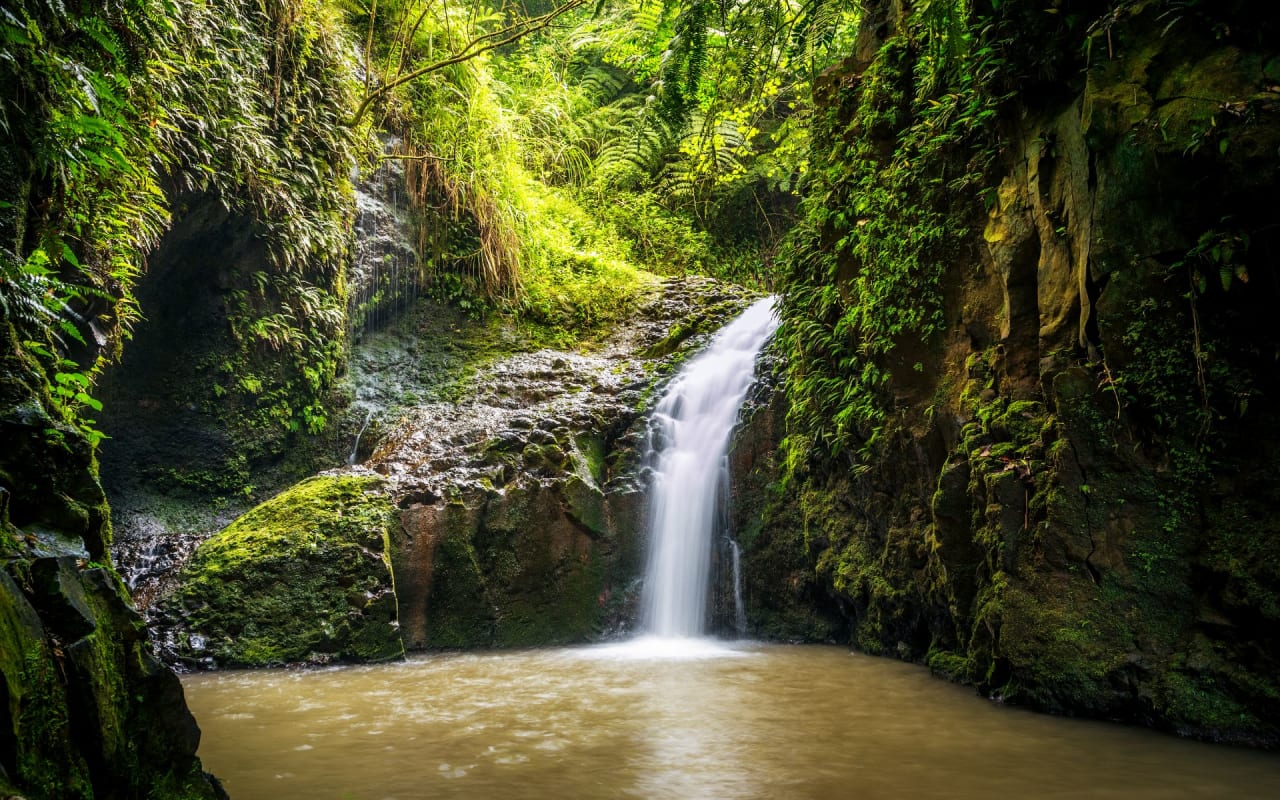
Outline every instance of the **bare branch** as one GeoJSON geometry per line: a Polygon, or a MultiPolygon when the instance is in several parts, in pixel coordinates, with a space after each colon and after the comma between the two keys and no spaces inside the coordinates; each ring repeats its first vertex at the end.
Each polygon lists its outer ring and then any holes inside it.
{"type": "Polygon", "coordinates": [[[468,42],[465,46],[448,57],[403,74],[379,86],[369,89],[348,124],[351,128],[357,126],[363,119],[372,105],[396,88],[426,75],[474,58],[485,52],[510,44],[547,27],[557,18],[570,11],[585,5],[588,0],[568,0],[564,4],[541,16],[523,20],[501,29],[477,37],[468,42]]]}
{"type": "MultiPolygon", "coordinates": [[[[428,2],[424,6],[406,37],[402,40],[405,44],[399,55],[396,73],[397,77],[403,74],[408,65],[408,55],[411,51],[411,47],[416,38],[420,28],[434,4],[433,2],[428,2]]],[[[386,74],[387,80],[390,80],[390,64],[388,64],[388,70],[386,74]]]]}
{"type": "Polygon", "coordinates": [[[429,161],[446,162],[448,159],[430,154],[413,154],[391,153],[385,153],[379,156],[380,161],[396,160],[399,161],[429,161]]]}
{"type": "Polygon", "coordinates": [[[364,52],[364,75],[365,93],[367,94],[371,91],[372,85],[372,52],[375,22],[377,15],[377,0],[373,0],[372,6],[369,15],[369,21],[364,52]]]}

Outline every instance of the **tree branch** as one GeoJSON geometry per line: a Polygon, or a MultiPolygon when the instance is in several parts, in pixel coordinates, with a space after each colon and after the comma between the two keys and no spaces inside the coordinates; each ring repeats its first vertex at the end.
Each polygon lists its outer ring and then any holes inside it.
{"type": "Polygon", "coordinates": [[[366,94],[370,93],[372,86],[372,52],[375,22],[377,13],[377,0],[373,0],[372,6],[370,12],[369,21],[364,52],[364,89],[366,94]]]}
{"type": "Polygon", "coordinates": [[[380,161],[398,160],[399,161],[430,161],[445,162],[449,160],[443,157],[437,156],[430,154],[414,154],[384,153],[378,157],[380,161]]]}
{"type": "Polygon", "coordinates": [[[356,127],[363,119],[373,104],[396,88],[426,75],[474,58],[485,52],[513,43],[539,30],[546,28],[556,19],[569,11],[584,6],[588,0],[568,0],[564,4],[541,16],[521,21],[508,27],[479,36],[471,40],[462,48],[447,58],[429,64],[399,76],[377,87],[369,89],[348,123],[348,127],[356,127]]]}

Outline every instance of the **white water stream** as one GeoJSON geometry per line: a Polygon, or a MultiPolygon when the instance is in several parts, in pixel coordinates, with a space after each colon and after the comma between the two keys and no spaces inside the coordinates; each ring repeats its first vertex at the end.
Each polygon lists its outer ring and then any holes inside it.
{"type": "Polygon", "coordinates": [[[771,301],[761,301],[719,334],[705,353],[687,365],[659,405],[652,428],[652,550],[646,579],[644,621],[648,636],[598,647],[423,655],[404,662],[310,670],[252,670],[197,673],[183,677],[188,701],[203,729],[200,756],[233,797],[281,800],[434,798],[715,800],[936,798],[971,800],[1005,797],[1130,800],[1273,799],[1280,784],[1280,760],[1273,754],[1212,746],[1137,729],[1009,710],[981,699],[972,689],[936,680],[916,666],[830,647],[730,643],[702,637],[708,600],[708,569],[722,508],[726,453],[733,427],[752,380],[756,355],[776,326],[771,301]]]}
{"type": "Polygon", "coordinates": [[[708,598],[708,579],[719,506],[717,501],[727,468],[727,451],[740,408],[755,377],[755,359],[778,325],[773,297],[756,302],[716,335],[706,350],[683,367],[654,411],[650,434],[650,449],[654,472],[650,496],[650,548],[643,593],[642,628],[649,636],[661,639],[688,639],[703,636],[708,598]]]}

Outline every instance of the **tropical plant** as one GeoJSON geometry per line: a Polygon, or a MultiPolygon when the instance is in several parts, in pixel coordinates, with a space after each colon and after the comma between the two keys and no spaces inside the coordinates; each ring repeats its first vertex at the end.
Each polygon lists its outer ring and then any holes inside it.
{"type": "Polygon", "coordinates": [[[824,119],[814,132],[814,171],[804,203],[802,223],[790,234],[783,257],[785,298],[780,336],[789,354],[787,463],[794,469],[835,458],[865,461],[893,408],[885,389],[890,374],[886,356],[905,339],[929,344],[942,327],[941,280],[972,217],[982,210],[987,171],[995,156],[995,126],[999,108],[1009,97],[996,86],[1004,73],[995,40],[1003,29],[975,16],[965,0],[932,0],[915,6],[902,31],[885,42],[859,81],[831,100],[846,111],[824,119]]]}
{"type": "Polygon", "coordinates": [[[246,301],[240,333],[287,320],[291,334],[275,340],[291,342],[304,367],[333,375],[332,353],[303,345],[342,336],[332,309],[341,307],[339,288],[356,141],[341,121],[354,102],[354,69],[338,19],[321,0],[289,0],[264,6],[247,0],[126,0],[97,7],[64,4],[58,0],[23,0],[6,8],[0,19],[0,125],[6,137],[2,167],[7,179],[0,211],[0,225],[12,249],[5,255],[0,290],[5,316],[17,320],[31,351],[40,355],[52,382],[70,359],[90,378],[119,350],[139,312],[133,290],[168,224],[173,197],[213,194],[228,207],[257,220],[272,255],[272,291],[246,301]],[[328,314],[309,313],[315,287],[331,287],[328,314]]]}

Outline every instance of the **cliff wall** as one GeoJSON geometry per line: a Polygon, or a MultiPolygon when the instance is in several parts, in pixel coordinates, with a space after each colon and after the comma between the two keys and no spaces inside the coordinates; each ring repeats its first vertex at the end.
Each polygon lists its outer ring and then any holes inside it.
{"type": "MultiPolygon", "coordinates": [[[[1280,140],[1279,39],[1274,17],[1262,3],[1060,3],[1046,10],[1023,3],[979,3],[946,17],[933,4],[869,3],[854,54],[824,77],[815,140],[815,176],[785,289],[783,340],[788,358],[787,423],[775,474],[784,482],[747,569],[779,594],[775,550],[808,565],[790,580],[840,615],[855,646],[922,662],[1000,699],[1064,713],[1138,721],[1208,738],[1275,744],[1280,737],[1280,686],[1276,685],[1280,538],[1275,526],[1278,338],[1272,320],[1280,291],[1274,264],[1280,241],[1273,211],[1280,140]]],[[[752,609],[756,628],[774,632],[778,618],[765,604],[752,609]]]]}

